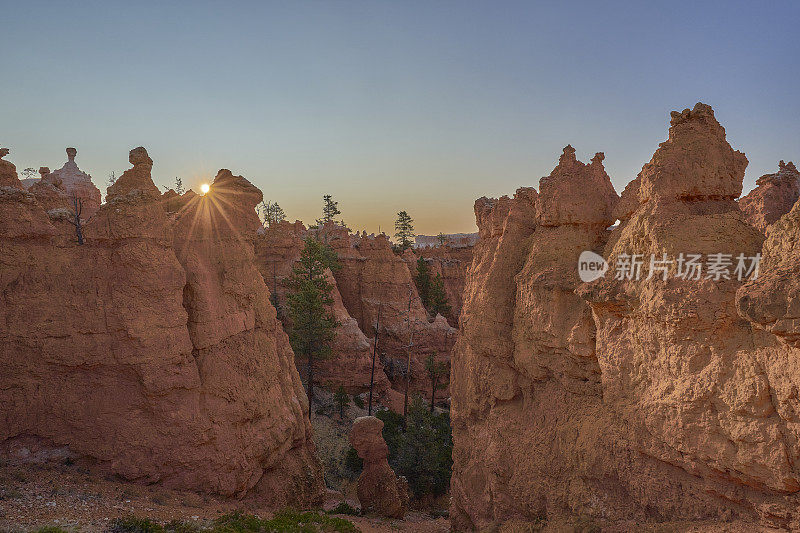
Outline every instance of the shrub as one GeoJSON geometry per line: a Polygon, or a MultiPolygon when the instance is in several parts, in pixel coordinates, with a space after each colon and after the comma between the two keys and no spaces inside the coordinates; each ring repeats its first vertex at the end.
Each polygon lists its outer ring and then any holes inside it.
{"type": "Polygon", "coordinates": [[[330,514],[336,514],[356,516],[360,516],[361,512],[360,510],[353,507],[346,502],[341,502],[338,506],[327,512],[330,514]]]}
{"type": "MultiPolygon", "coordinates": [[[[428,495],[437,496],[446,493],[449,487],[452,465],[452,438],[448,413],[431,413],[422,399],[416,396],[409,406],[407,428],[403,431],[403,417],[395,412],[387,410],[380,411],[375,415],[384,422],[383,435],[389,451],[388,460],[396,474],[406,477],[413,496],[418,499],[428,495]]],[[[362,461],[351,446],[345,456],[345,467],[353,474],[352,478],[357,477],[362,468],[362,461]]]]}
{"type": "Polygon", "coordinates": [[[418,499],[428,495],[436,496],[446,493],[449,487],[452,467],[452,439],[449,415],[445,412],[436,414],[429,411],[424,401],[416,396],[409,406],[405,433],[402,429],[402,417],[393,413],[389,416],[382,412],[378,416],[390,419],[392,423],[385,422],[383,433],[389,449],[389,462],[397,474],[407,478],[411,492],[418,499]]]}
{"type": "Polygon", "coordinates": [[[119,518],[112,521],[110,526],[109,531],[113,533],[164,533],[164,528],[159,524],[147,518],[140,518],[133,516],[127,516],[129,517],[119,518]]]}
{"type": "Polygon", "coordinates": [[[255,516],[236,512],[224,515],[218,518],[212,531],[216,533],[248,533],[265,532],[270,533],[274,532],[289,533],[312,533],[320,531],[346,533],[358,533],[359,531],[352,523],[344,519],[327,515],[316,511],[303,512],[291,510],[286,510],[275,514],[274,518],[267,520],[261,519],[255,516]]]}
{"type": "Polygon", "coordinates": [[[353,398],[353,404],[360,409],[363,409],[365,406],[364,400],[362,399],[360,395],[354,395],[353,398]]]}

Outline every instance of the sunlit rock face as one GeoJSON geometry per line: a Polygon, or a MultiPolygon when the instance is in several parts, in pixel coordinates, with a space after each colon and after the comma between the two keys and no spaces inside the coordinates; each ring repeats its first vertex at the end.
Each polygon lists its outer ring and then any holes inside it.
{"type": "Polygon", "coordinates": [[[763,232],[782,216],[790,211],[800,197],[800,174],[792,162],[786,163],[780,160],[778,172],[761,176],[757,181],[757,187],[739,200],[739,205],[750,223],[763,232]]]}
{"type": "MultiPolygon", "coordinates": [[[[335,392],[341,385],[350,395],[368,391],[372,372],[373,347],[372,340],[367,338],[344,306],[334,276],[328,271],[328,282],[332,285],[331,295],[333,299],[332,312],[337,322],[330,358],[315,361],[315,382],[335,392]]],[[[308,232],[300,220],[293,223],[282,221],[260,231],[255,243],[256,263],[268,287],[276,297],[277,303],[284,316],[284,324],[289,325],[286,295],[286,282],[299,258],[308,232]]],[[[379,359],[376,355],[375,362],[373,392],[376,399],[384,396],[390,386],[379,359]]],[[[307,370],[306,361],[298,357],[296,364],[301,375],[306,375],[307,370]]]]}
{"type": "Polygon", "coordinates": [[[765,273],[756,280],[651,278],[615,279],[614,265],[623,254],[649,254],[718,253],[754,255],[761,251],[763,237],[746,219],[735,200],[740,194],[746,158],[731,148],[710,107],[699,103],[694,109],[673,113],[669,136],[617,202],[598,157],[589,166],[575,161],[567,149],[552,176],[543,180],[538,197],[476,201],[476,216],[482,237],[467,279],[461,336],[454,353],[452,375],[454,451],[451,516],[456,529],[484,527],[511,519],[534,522],[536,518],[581,515],[618,520],[727,519],[738,516],[785,528],[800,528],[796,497],[800,484],[800,450],[796,433],[800,368],[794,363],[797,319],[796,224],[792,212],[767,230],[765,273]],[[584,285],[577,278],[577,254],[582,248],[602,253],[612,269],[604,278],[584,285]],[[619,218],[620,223],[609,235],[605,228],[619,218]]]}
{"type": "Polygon", "coordinates": [[[68,197],[76,197],[81,200],[82,206],[81,218],[88,219],[100,208],[101,195],[100,191],[93,183],[90,175],[80,170],[75,160],[77,152],[76,148],[67,148],[66,152],[69,160],[61,168],[54,171],[48,175],[43,175],[41,181],[49,181],[54,184],[60,182],[68,197]]]}
{"type": "Polygon", "coordinates": [[[150,176],[152,162],[143,148],[131,151],[131,167],[108,189],[108,200],[84,227],[85,245],[77,245],[45,211],[33,195],[14,187],[0,188],[0,295],[0,367],[0,450],[5,458],[15,461],[70,457],[89,468],[114,474],[131,481],[162,484],[168,487],[258,498],[268,506],[317,504],[322,492],[321,467],[314,454],[307,414],[307,401],[294,366],[292,351],[269,302],[269,294],[253,262],[252,231],[260,192],[243,178],[221,171],[210,195],[187,202],[180,211],[168,216],[150,176]]]}

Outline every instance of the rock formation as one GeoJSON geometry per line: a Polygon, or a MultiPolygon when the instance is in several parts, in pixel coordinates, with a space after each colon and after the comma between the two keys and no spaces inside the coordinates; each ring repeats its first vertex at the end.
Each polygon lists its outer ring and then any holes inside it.
{"type": "Polygon", "coordinates": [[[513,199],[477,200],[476,214],[481,236],[467,280],[459,341],[454,351],[451,382],[454,449],[451,516],[455,529],[483,528],[512,518],[532,522],[543,517],[586,515],[602,519],[644,521],[747,518],[784,528],[800,528],[796,496],[800,486],[800,450],[797,431],[799,372],[793,361],[799,313],[796,308],[798,208],[769,228],[762,275],[746,284],[735,275],[738,254],[752,258],[761,250],[762,238],[736,205],[747,159],[731,148],[710,107],[699,103],[694,109],[673,113],[669,136],[617,201],[598,156],[588,165],[577,162],[568,146],[554,172],[542,181],[539,194],[523,188],[513,199]],[[675,261],[650,278],[644,264],[641,279],[618,276],[614,268],[632,255],[677,258],[681,254],[730,254],[730,277],[676,278],[680,264],[675,261]],[[604,278],[582,285],[577,276],[577,257],[583,249],[603,253],[611,268],[604,278]],[[605,228],[617,219],[622,222],[610,234],[605,228]]]}
{"type": "Polygon", "coordinates": [[[376,514],[381,516],[402,519],[408,506],[408,487],[405,478],[396,476],[388,463],[388,448],[382,436],[383,421],[375,417],[368,416],[358,418],[354,421],[349,438],[351,444],[363,461],[363,469],[357,483],[357,494],[363,512],[376,514]]]}
{"type": "Polygon", "coordinates": [[[100,190],[91,182],[91,176],[80,170],[75,161],[77,150],[74,148],[67,148],[66,152],[69,160],[60,168],[45,176],[40,170],[43,179],[39,181],[47,180],[52,183],[56,183],[60,182],[68,197],[74,196],[80,199],[83,204],[81,218],[88,220],[100,207],[101,195],[100,190]]]}
{"type": "MultiPolygon", "coordinates": [[[[341,385],[350,395],[368,391],[372,369],[372,339],[368,339],[359,328],[358,323],[349,314],[344,306],[334,277],[329,273],[328,281],[333,287],[332,292],[333,304],[332,311],[338,323],[335,334],[331,357],[324,360],[318,360],[315,366],[315,380],[330,390],[335,390],[341,385]]],[[[307,230],[299,220],[293,223],[284,221],[260,230],[256,243],[256,262],[265,281],[275,296],[277,307],[283,311],[285,320],[286,302],[285,280],[291,275],[295,262],[299,260],[307,230]]],[[[381,397],[390,386],[378,356],[375,356],[374,390],[375,398],[381,397]]],[[[297,364],[301,376],[306,374],[305,361],[298,359],[297,364]]]]}
{"type": "Polygon", "coordinates": [[[414,260],[407,265],[413,275],[416,271],[416,258],[421,257],[426,260],[430,268],[432,276],[441,275],[447,298],[451,311],[446,317],[451,326],[457,327],[463,303],[463,296],[466,280],[466,273],[472,262],[473,245],[467,245],[455,246],[445,245],[443,246],[432,246],[415,249],[413,253],[414,260]]]}
{"type": "Polygon", "coordinates": [[[307,401],[293,363],[293,354],[269,301],[269,293],[253,263],[254,208],[262,193],[243,178],[221,170],[208,196],[195,198],[174,215],[168,216],[150,176],[152,162],[143,147],[130,151],[131,167],[109,188],[106,202],[84,227],[85,245],[77,246],[57,217],[49,217],[34,195],[8,182],[8,165],[0,167],[3,185],[0,189],[0,324],[0,435],[0,454],[13,461],[46,456],[68,456],[90,468],[134,481],[232,496],[250,495],[271,506],[316,504],[322,495],[322,472],[311,440],[307,401]]]}
{"type": "Polygon", "coordinates": [[[368,338],[373,338],[379,310],[380,315],[379,349],[385,371],[395,390],[405,391],[407,360],[410,351],[411,359],[411,375],[410,390],[427,395],[431,385],[424,366],[427,356],[435,355],[437,361],[449,364],[449,354],[457,336],[457,330],[449,326],[444,316],[429,322],[427,312],[421,302],[406,262],[392,251],[391,244],[385,234],[374,236],[350,234],[348,229],[340,226],[327,226],[321,229],[325,238],[338,255],[342,268],[334,273],[344,306],[368,338]]]}
{"type": "Polygon", "coordinates": [[[800,174],[792,162],[786,163],[780,160],[778,173],[762,175],[757,181],[757,187],[739,200],[739,206],[745,214],[749,222],[763,232],[782,216],[790,211],[800,197],[800,174]]]}

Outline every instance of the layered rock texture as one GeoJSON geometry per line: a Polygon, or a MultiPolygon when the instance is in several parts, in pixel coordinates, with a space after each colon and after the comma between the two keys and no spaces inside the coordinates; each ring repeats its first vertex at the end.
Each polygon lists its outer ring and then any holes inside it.
{"type": "Polygon", "coordinates": [[[271,506],[317,504],[322,494],[322,469],[314,454],[305,395],[294,366],[292,350],[269,302],[269,292],[255,266],[252,239],[258,222],[253,210],[262,193],[242,177],[221,170],[206,197],[187,195],[182,208],[168,215],[150,175],[152,162],[142,147],[130,152],[131,167],[108,190],[107,201],[84,226],[85,245],[76,245],[73,228],[47,213],[37,199],[11,179],[9,163],[0,165],[0,325],[0,452],[12,461],[66,455],[88,466],[129,480],[232,496],[252,496],[271,506]]]}
{"type": "MultiPolygon", "coordinates": [[[[431,355],[438,361],[449,365],[450,351],[457,338],[457,330],[449,325],[446,319],[440,315],[431,320],[420,299],[407,262],[395,253],[386,235],[350,234],[347,228],[339,226],[322,228],[323,236],[338,255],[342,268],[334,273],[344,306],[368,338],[373,338],[380,313],[378,348],[385,371],[395,390],[404,391],[409,377],[407,370],[410,356],[410,391],[426,395],[431,388],[424,361],[431,355]]],[[[446,387],[442,394],[447,397],[446,387]]]]}
{"type": "Polygon", "coordinates": [[[739,206],[746,216],[749,222],[764,233],[767,227],[775,222],[782,216],[790,211],[800,197],[800,174],[792,162],[786,163],[779,161],[779,172],[762,176],[757,181],[757,186],[750,193],[739,200],[739,206]]]}
{"type": "Polygon", "coordinates": [[[88,219],[99,209],[101,202],[101,192],[93,183],[90,175],[80,170],[75,160],[78,151],[74,148],[67,148],[66,151],[68,159],[62,168],[56,170],[51,173],[47,167],[42,167],[39,171],[41,178],[25,184],[27,189],[36,194],[41,204],[48,210],[58,208],[72,208],[73,198],[79,199],[82,205],[81,214],[81,219],[88,219]]]}
{"type": "MultiPolygon", "coordinates": [[[[315,380],[330,390],[336,390],[341,385],[350,395],[368,391],[372,372],[373,344],[360,329],[356,320],[349,314],[342,301],[335,278],[328,272],[328,280],[333,287],[331,295],[333,299],[332,312],[338,323],[332,348],[332,355],[327,359],[317,361],[315,367],[315,380]]],[[[264,279],[274,294],[277,307],[283,311],[284,325],[289,326],[285,315],[286,305],[286,293],[285,282],[292,272],[295,262],[299,260],[307,230],[299,220],[293,223],[283,221],[261,230],[256,242],[256,262],[264,279]]],[[[380,361],[376,354],[375,363],[373,392],[379,397],[383,396],[389,388],[389,383],[380,361]]],[[[298,360],[298,370],[305,376],[305,365],[303,360],[298,360]]]]}
{"type": "Polygon", "coordinates": [[[747,159],[731,148],[710,107],[699,103],[694,109],[673,113],[669,136],[618,200],[603,167],[600,153],[587,166],[575,160],[574,150],[567,146],[555,171],[541,181],[539,193],[521,188],[513,198],[479,199],[474,207],[481,235],[467,279],[459,340],[453,354],[451,383],[454,448],[451,518],[456,529],[482,528],[512,519],[533,522],[543,517],[584,515],[613,520],[627,519],[645,521],[746,518],[785,528],[800,528],[796,495],[800,487],[800,448],[798,438],[800,367],[796,365],[798,330],[798,207],[768,229],[761,275],[736,276],[737,256],[754,257],[761,251],[763,237],[737,206],[747,159]],[[676,277],[681,266],[676,260],[651,277],[644,263],[641,278],[618,275],[614,268],[636,253],[644,260],[678,257],[682,254],[730,254],[730,277],[676,277]],[[587,249],[603,255],[611,265],[605,277],[588,284],[581,283],[577,269],[578,255],[587,249]],[[605,229],[619,219],[613,231],[605,229]]]}
{"type": "MultiPolygon", "coordinates": [[[[457,337],[457,329],[449,325],[445,317],[440,316],[430,319],[422,304],[413,281],[410,268],[415,267],[415,255],[405,259],[395,254],[387,237],[354,233],[341,224],[330,223],[310,231],[336,251],[342,268],[332,273],[334,312],[338,322],[332,357],[319,363],[320,382],[329,388],[344,386],[351,394],[368,390],[372,366],[372,357],[377,325],[379,330],[375,374],[375,391],[384,403],[399,411],[403,410],[403,393],[407,384],[412,393],[419,393],[429,398],[431,384],[425,366],[426,359],[433,355],[438,362],[449,364],[450,351],[457,337]],[[407,383],[409,353],[411,358],[411,381],[407,383]]],[[[256,243],[257,262],[264,278],[276,294],[278,309],[285,309],[286,304],[284,284],[300,254],[304,239],[309,233],[300,221],[292,223],[284,221],[261,230],[256,243]]],[[[447,376],[436,398],[448,398],[447,376]]],[[[447,266],[450,279],[458,276],[457,266],[447,266]]],[[[305,373],[303,361],[297,361],[301,374],[305,373]]]]}
{"type": "Polygon", "coordinates": [[[450,325],[457,327],[463,303],[463,295],[465,287],[467,271],[472,262],[473,245],[454,246],[450,245],[439,245],[417,248],[413,252],[413,262],[409,263],[409,268],[413,275],[416,270],[416,258],[421,257],[427,261],[432,276],[441,275],[447,298],[451,311],[446,317],[450,325]]]}
{"type": "Polygon", "coordinates": [[[363,470],[359,477],[357,485],[357,495],[363,511],[387,517],[402,519],[408,506],[408,487],[405,478],[396,476],[388,463],[388,447],[382,435],[383,421],[375,417],[369,416],[355,419],[349,438],[350,443],[363,461],[363,470]]]}

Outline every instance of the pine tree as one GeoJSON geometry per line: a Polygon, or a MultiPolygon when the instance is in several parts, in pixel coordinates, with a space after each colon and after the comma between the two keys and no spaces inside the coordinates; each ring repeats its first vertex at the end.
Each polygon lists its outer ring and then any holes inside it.
{"type": "Polygon", "coordinates": [[[414,276],[414,281],[418,291],[421,301],[427,309],[430,305],[430,294],[432,282],[430,271],[427,261],[421,257],[417,261],[416,272],[414,276]]]}
{"type": "Polygon", "coordinates": [[[442,277],[438,272],[431,282],[429,302],[430,310],[433,315],[440,314],[444,316],[450,314],[451,308],[447,300],[447,297],[442,277]]]}
{"type": "Polygon", "coordinates": [[[313,393],[314,381],[314,368],[315,360],[329,357],[337,323],[330,309],[334,301],[331,295],[332,285],[326,280],[326,269],[336,270],[340,267],[336,254],[330,247],[309,236],[305,241],[305,245],[300,258],[287,284],[291,291],[287,296],[290,324],[290,341],[295,354],[307,359],[307,383],[309,403],[309,417],[314,397],[313,393]]]}
{"type": "Polygon", "coordinates": [[[322,224],[329,222],[334,221],[335,217],[342,213],[338,208],[338,202],[332,200],[332,195],[324,195],[323,198],[324,203],[323,210],[323,217],[321,220],[322,224]]]}
{"type": "Polygon", "coordinates": [[[406,211],[400,211],[397,215],[397,219],[395,223],[395,236],[399,242],[399,247],[401,251],[404,251],[410,247],[412,243],[411,239],[413,239],[415,235],[414,233],[413,220],[406,211]]]}
{"type": "Polygon", "coordinates": [[[185,192],[184,186],[183,186],[181,178],[177,177],[175,179],[175,192],[180,195],[183,195],[185,192]]]}
{"type": "Polygon", "coordinates": [[[270,227],[286,219],[286,215],[282,208],[275,202],[265,201],[267,202],[262,201],[257,207],[258,213],[264,227],[270,227]]]}
{"type": "Polygon", "coordinates": [[[344,411],[346,407],[350,405],[350,398],[343,387],[344,386],[340,386],[337,390],[334,395],[334,401],[339,409],[340,419],[344,419],[344,411]]]}
{"type": "Polygon", "coordinates": [[[436,354],[435,353],[426,357],[425,368],[431,383],[431,391],[430,412],[433,412],[435,401],[435,393],[439,388],[443,388],[439,385],[439,380],[447,372],[446,365],[442,362],[437,362],[435,358],[436,354]]]}
{"type": "Polygon", "coordinates": [[[437,239],[440,246],[444,246],[446,244],[447,240],[447,236],[441,232],[439,232],[437,236],[437,239]]]}

